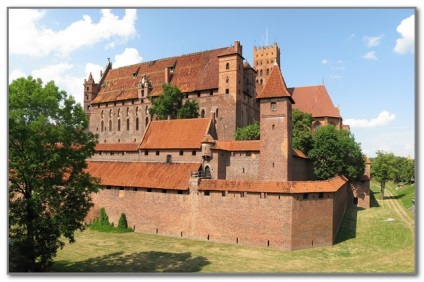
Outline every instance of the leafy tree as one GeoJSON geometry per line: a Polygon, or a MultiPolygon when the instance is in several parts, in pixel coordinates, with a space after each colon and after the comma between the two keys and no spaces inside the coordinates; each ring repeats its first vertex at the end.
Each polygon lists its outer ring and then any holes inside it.
{"type": "Polygon", "coordinates": [[[303,152],[307,155],[310,150],[312,149],[313,145],[313,139],[311,129],[311,125],[313,121],[312,114],[305,113],[297,109],[292,109],[292,147],[299,150],[303,152]]]}
{"type": "Polygon", "coordinates": [[[381,199],[384,199],[384,191],[386,182],[394,179],[397,172],[396,163],[396,158],[393,153],[386,153],[382,151],[377,151],[377,156],[372,160],[371,167],[371,175],[376,181],[380,182],[381,190],[381,199]]]}
{"type": "Polygon", "coordinates": [[[402,181],[403,182],[407,183],[411,183],[415,181],[415,161],[411,159],[407,159],[405,158],[400,169],[401,170],[400,177],[402,181]]]}
{"type": "Polygon", "coordinates": [[[171,119],[182,118],[196,118],[199,116],[198,109],[199,111],[198,103],[194,100],[187,100],[183,106],[183,100],[184,96],[178,88],[174,86],[167,84],[163,83],[162,85],[163,93],[156,97],[149,96],[152,106],[149,110],[152,119],[155,115],[158,120],[164,120],[168,118],[169,115],[171,119]]]}
{"type": "Polygon", "coordinates": [[[9,154],[8,158],[9,170],[9,268],[10,272],[21,271],[36,271],[47,269],[58,250],[64,246],[63,238],[67,238],[70,243],[74,242],[74,231],[84,229],[83,221],[92,205],[91,193],[97,192],[96,180],[86,172],[86,159],[94,154],[97,137],[88,131],[88,123],[83,108],[64,92],[59,90],[52,81],[43,86],[42,80],[30,77],[14,80],[9,86],[9,137],[9,154]]]}
{"type": "Polygon", "coordinates": [[[242,128],[237,128],[237,129],[235,133],[235,140],[259,140],[260,138],[260,125],[258,121],[255,121],[255,122],[249,125],[242,128]]]}
{"type": "Polygon", "coordinates": [[[349,131],[343,130],[338,130],[334,125],[328,125],[322,127],[315,132],[313,148],[309,152],[308,156],[313,160],[314,166],[314,174],[319,179],[328,179],[338,174],[342,174],[351,180],[357,179],[364,173],[365,167],[365,163],[364,156],[361,151],[360,144],[355,142],[353,135],[349,131]]]}
{"type": "Polygon", "coordinates": [[[119,219],[117,228],[120,229],[127,229],[128,227],[128,225],[125,213],[121,213],[121,215],[119,219]]]}

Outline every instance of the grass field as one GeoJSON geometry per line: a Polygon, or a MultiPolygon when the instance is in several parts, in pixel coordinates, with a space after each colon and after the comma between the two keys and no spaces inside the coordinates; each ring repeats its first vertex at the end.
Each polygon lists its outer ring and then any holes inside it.
{"type": "MultiPolygon", "coordinates": [[[[225,273],[268,273],[291,274],[296,273],[345,274],[398,273],[411,275],[415,273],[415,253],[414,230],[403,222],[386,201],[380,201],[379,185],[373,183],[372,208],[364,209],[353,207],[348,209],[335,245],[298,251],[284,251],[227,244],[223,244],[138,233],[105,233],[88,230],[76,234],[76,242],[71,245],[67,244],[58,254],[53,263],[51,272],[121,272],[125,273],[180,272],[225,273]]],[[[393,200],[398,202],[401,197],[393,200]]]]}

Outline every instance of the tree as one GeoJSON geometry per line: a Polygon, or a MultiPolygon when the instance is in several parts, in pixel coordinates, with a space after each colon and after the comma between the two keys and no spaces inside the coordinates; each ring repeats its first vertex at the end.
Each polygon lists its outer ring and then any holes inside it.
{"type": "Polygon", "coordinates": [[[407,183],[411,183],[415,181],[415,161],[412,159],[407,159],[405,158],[400,169],[401,170],[400,177],[402,181],[403,182],[407,183]]]}
{"type": "Polygon", "coordinates": [[[303,112],[297,109],[292,109],[292,147],[301,151],[307,155],[310,150],[312,149],[313,145],[313,139],[311,129],[311,125],[313,121],[312,115],[303,112]]]}
{"type": "Polygon", "coordinates": [[[359,143],[355,142],[354,136],[350,132],[342,129],[338,130],[334,125],[328,125],[322,127],[315,132],[313,148],[309,152],[308,157],[313,160],[315,176],[319,179],[328,179],[338,174],[342,174],[351,180],[356,180],[364,173],[365,167],[365,161],[359,143]]]}
{"type": "Polygon", "coordinates": [[[235,138],[235,140],[259,140],[260,138],[260,125],[258,121],[255,121],[255,122],[242,128],[237,128],[237,129],[234,136],[235,138]]]}
{"type": "Polygon", "coordinates": [[[96,180],[86,172],[86,159],[94,154],[94,149],[98,137],[88,131],[88,123],[83,108],[64,92],[58,89],[52,81],[43,86],[42,80],[30,77],[14,80],[9,86],[9,186],[9,271],[34,271],[47,269],[58,249],[64,247],[63,237],[68,239],[70,243],[74,242],[74,231],[84,229],[83,221],[92,205],[91,193],[97,192],[96,180]]]}
{"type": "Polygon", "coordinates": [[[184,96],[178,88],[174,86],[167,84],[163,83],[162,86],[163,92],[159,96],[155,97],[149,96],[149,99],[152,104],[152,106],[149,110],[152,119],[155,115],[158,120],[164,120],[168,118],[168,115],[172,119],[193,118],[197,118],[199,115],[198,111],[199,111],[198,103],[194,100],[187,100],[183,106],[183,100],[184,96]]]}
{"type": "Polygon", "coordinates": [[[377,156],[372,160],[371,167],[371,174],[372,178],[379,182],[381,187],[381,199],[384,199],[384,191],[386,182],[394,179],[397,172],[396,165],[396,159],[393,153],[386,153],[382,151],[377,151],[377,156]]]}
{"type": "Polygon", "coordinates": [[[117,228],[120,229],[127,229],[128,227],[128,225],[125,213],[121,213],[121,215],[119,219],[117,228]]]}

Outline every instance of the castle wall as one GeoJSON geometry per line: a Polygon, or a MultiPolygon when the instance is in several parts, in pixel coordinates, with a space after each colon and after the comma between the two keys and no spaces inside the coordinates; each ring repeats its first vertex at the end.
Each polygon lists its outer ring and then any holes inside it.
{"type": "Polygon", "coordinates": [[[318,246],[328,246],[333,244],[333,231],[331,227],[333,223],[333,211],[334,193],[305,193],[303,194],[297,194],[293,195],[293,215],[292,224],[293,228],[292,241],[292,250],[315,247],[318,246]]]}
{"type": "Polygon", "coordinates": [[[291,166],[292,164],[291,173],[291,180],[295,181],[299,181],[314,180],[313,163],[310,159],[306,159],[293,156],[292,159],[291,166]]]}
{"type": "Polygon", "coordinates": [[[249,152],[244,151],[240,152],[231,152],[230,155],[229,164],[226,168],[226,179],[231,180],[254,180],[259,178],[259,168],[260,160],[259,156],[260,156],[259,152],[255,151],[249,152]]]}
{"type": "Polygon", "coordinates": [[[350,196],[349,198],[348,182],[346,182],[335,194],[334,192],[333,217],[333,223],[327,226],[332,226],[333,230],[332,231],[333,240],[332,238],[333,243],[337,234],[337,233],[342,221],[349,202],[350,196]]]}
{"type": "Polygon", "coordinates": [[[370,208],[370,181],[368,180],[357,180],[359,181],[354,181],[350,182],[350,186],[352,191],[353,197],[354,198],[356,198],[356,203],[358,207],[366,208],[370,208]]]}

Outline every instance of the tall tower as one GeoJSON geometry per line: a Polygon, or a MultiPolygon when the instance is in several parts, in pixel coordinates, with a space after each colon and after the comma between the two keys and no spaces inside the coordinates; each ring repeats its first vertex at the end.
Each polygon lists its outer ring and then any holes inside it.
{"type": "Polygon", "coordinates": [[[260,178],[263,180],[282,181],[286,181],[290,180],[291,170],[292,148],[291,134],[292,130],[291,122],[292,108],[294,101],[288,91],[279,67],[276,63],[272,69],[265,85],[262,91],[257,97],[260,102],[260,178]]]}
{"type": "Polygon", "coordinates": [[[274,45],[262,47],[258,47],[254,46],[253,53],[253,66],[257,72],[256,84],[263,86],[265,85],[267,80],[274,65],[276,64],[280,67],[280,49],[277,45],[277,43],[272,44],[274,45]]]}
{"type": "Polygon", "coordinates": [[[96,96],[98,92],[99,88],[99,84],[96,84],[92,76],[92,73],[90,72],[88,79],[84,79],[84,108],[85,112],[89,119],[91,112],[91,102],[96,96]]]}

